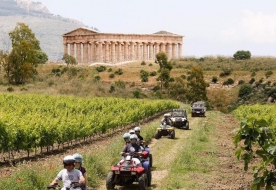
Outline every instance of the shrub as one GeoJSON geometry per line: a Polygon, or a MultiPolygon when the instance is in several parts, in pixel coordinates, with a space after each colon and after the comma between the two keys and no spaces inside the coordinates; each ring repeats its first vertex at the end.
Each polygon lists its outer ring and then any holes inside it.
{"type": "Polygon", "coordinates": [[[212,82],[215,83],[217,83],[218,79],[216,76],[213,76],[212,78],[212,82]]]}
{"type": "Polygon", "coordinates": [[[251,78],[249,82],[249,84],[253,84],[255,82],[255,78],[251,78]]]}
{"type": "Polygon", "coordinates": [[[243,80],[239,80],[238,83],[238,85],[242,85],[246,82],[243,80]]]}
{"type": "Polygon", "coordinates": [[[182,79],[186,79],[187,78],[186,75],[182,74],[181,77],[182,79]]]}
{"type": "Polygon", "coordinates": [[[98,72],[102,72],[106,70],[106,67],[104,66],[98,66],[100,67],[96,67],[96,69],[98,72]]]}
{"type": "Polygon", "coordinates": [[[112,72],[112,68],[110,68],[106,71],[111,72],[112,72]]]}
{"type": "Polygon", "coordinates": [[[113,73],[117,75],[122,75],[123,73],[123,71],[120,67],[118,70],[113,73]]]}
{"type": "Polygon", "coordinates": [[[266,78],[269,78],[273,73],[274,72],[270,70],[265,73],[266,78]]]}
{"type": "Polygon", "coordinates": [[[175,80],[172,76],[169,80],[169,82],[174,82],[175,80]]]}
{"type": "Polygon", "coordinates": [[[253,77],[257,74],[255,73],[257,72],[253,71],[252,70],[251,77],[253,77]]]}
{"type": "Polygon", "coordinates": [[[133,91],[133,93],[134,97],[138,99],[139,98],[141,97],[141,93],[140,90],[137,90],[133,91]]]}
{"type": "Polygon", "coordinates": [[[234,80],[232,78],[228,78],[227,80],[223,82],[223,85],[229,85],[234,84],[234,80]]]}
{"type": "Polygon", "coordinates": [[[111,85],[109,91],[109,93],[111,93],[115,91],[115,86],[113,85],[111,85]]]}
{"type": "Polygon", "coordinates": [[[73,67],[68,70],[69,74],[68,72],[69,76],[75,76],[79,73],[78,72],[77,68],[73,67]]]}
{"type": "Polygon", "coordinates": [[[142,82],[148,82],[148,78],[149,74],[147,71],[141,70],[140,73],[140,77],[142,82]]]}
{"type": "Polygon", "coordinates": [[[152,62],[151,64],[150,62],[149,66],[153,66],[152,62]]]}
{"type": "Polygon", "coordinates": [[[142,60],[141,65],[146,65],[146,63],[147,62],[143,61],[142,60]]]}
{"type": "Polygon", "coordinates": [[[109,78],[114,78],[115,76],[115,74],[111,73],[109,76],[109,78]]]}
{"type": "Polygon", "coordinates": [[[7,91],[10,92],[14,91],[13,87],[9,87],[8,86],[7,91]]]}
{"type": "Polygon", "coordinates": [[[249,95],[253,92],[253,87],[250,86],[252,85],[245,84],[241,86],[239,90],[238,96],[241,98],[242,98],[249,95]]]}
{"type": "Polygon", "coordinates": [[[156,71],[152,71],[152,73],[151,71],[149,75],[152,76],[156,76],[157,74],[157,72],[156,71]]]}
{"type": "Polygon", "coordinates": [[[160,90],[160,86],[158,85],[156,86],[154,86],[153,91],[157,91],[160,90]]]}
{"type": "Polygon", "coordinates": [[[115,86],[119,88],[125,89],[125,83],[122,81],[120,80],[115,82],[115,86]]]}
{"type": "Polygon", "coordinates": [[[251,58],[251,54],[250,51],[249,51],[239,50],[241,51],[237,51],[233,56],[235,60],[243,60],[250,59],[251,58]]]}
{"type": "Polygon", "coordinates": [[[219,76],[221,77],[228,76],[231,74],[232,70],[230,69],[223,69],[223,70],[222,74],[221,72],[219,76]]]}
{"type": "Polygon", "coordinates": [[[101,78],[100,76],[95,76],[93,80],[95,82],[99,82],[101,78]]]}

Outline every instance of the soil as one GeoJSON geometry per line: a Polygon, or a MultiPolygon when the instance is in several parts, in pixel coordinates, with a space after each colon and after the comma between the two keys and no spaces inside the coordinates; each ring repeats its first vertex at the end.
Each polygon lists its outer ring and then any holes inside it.
{"type": "MultiPolygon", "coordinates": [[[[212,137],[217,147],[216,156],[218,164],[212,167],[206,178],[206,175],[200,176],[197,174],[190,174],[190,179],[194,182],[192,183],[204,184],[204,189],[210,189],[214,190],[223,189],[240,189],[238,190],[249,189],[253,179],[251,172],[245,172],[243,169],[244,166],[242,161],[237,161],[235,154],[235,148],[232,139],[234,135],[232,132],[234,128],[239,126],[238,122],[231,114],[221,114],[216,127],[216,134],[212,137]]],[[[165,137],[157,140],[153,139],[150,145],[151,152],[153,156],[152,185],[149,189],[154,190],[162,190],[162,180],[166,179],[169,172],[170,164],[174,159],[181,147],[182,143],[187,143],[186,140],[188,136],[192,133],[193,128],[198,127],[199,120],[207,120],[204,122],[208,122],[208,111],[205,118],[189,118],[190,124],[192,130],[188,130],[176,129],[176,139],[172,140],[165,137]],[[160,149],[165,149],[169,142],[171,148],[166,150],[167,156],[161,156],[160,149]]],[[[55,155],[44,155],[33,159],[33,160],[24,164],[31,164],[34,162],[44,164],[50,159],[54,162],[60,162],[65,155],[77,152],[82,153],[89,153],[93,150],[97,149],[101,146],[105,146],[114,138],[121,137],[123,131],[120,131],[113,136],[108,138],[104,138],[93,141],[93,144],[85,144],[81,146],[77,146],[63,151],[55,155]]],[[[10,167],[6,165],[0,165],[1,172],[1,177],[9,175],[16,171],[17,167],[10,167]]],[[[125,190],[128,189],[137,189],[137,186],[132,185],[128,187],[117,187],[117,189],[125,190]]],[[[103,180],[101,186],[97,188],[100,190],[105,189],[105,180],[103,180]]],[[[204,156],[203,154],[198,156],[204,156]]],[[[146,124],[144,124],[145,128],[146,124]]]]}

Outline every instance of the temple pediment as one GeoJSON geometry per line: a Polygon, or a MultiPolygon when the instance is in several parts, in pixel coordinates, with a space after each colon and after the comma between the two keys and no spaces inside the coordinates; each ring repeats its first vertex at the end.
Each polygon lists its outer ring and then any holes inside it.
{"type": "Polygon", "coordinates": [[[99,32],[92,29],[81,27],[82,28],[78,28],[65,34],[62,35],[64,36],[74,36],[89,35],[98,34],[99,32]]]}
{"type": "Polygon", "coordinates": [[[156,35],[161,35],[174,36],[180,36],[178,35],[170,32],[164,31],[159,31],[153,34],[156,35]]]}

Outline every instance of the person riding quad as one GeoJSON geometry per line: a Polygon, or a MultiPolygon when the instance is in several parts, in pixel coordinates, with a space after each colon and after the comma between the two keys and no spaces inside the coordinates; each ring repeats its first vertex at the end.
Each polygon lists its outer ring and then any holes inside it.
{"type": "Polygon", "coordinates": [[[129,133],[125,133],[123,136],[123,138],[125,142],[125,146],[129,144],[130,142],[130,134],[129,133]]]}
{"type": "Polygon", "coordinates": [[[129,133],[130,135],[135,134],[135,132],[132,128],[130,131],[129,129],[129,133]]]}
{"type": "Polygon", "coordinates": [[[140,128],[139,126],[138,126],[134,128],[135,134],[136,134],[138,138],[138,142],[137,143],[144,148],[144,144],[145,142],[143,138],[140,134],[141,129],[140,128]]]}
{"type": "Polygon", "coordinates": [[[167,114],[164,114],[164,118],[161,120],[161,124],[169,125],[172,126],[172,122],[170,118],[171,115],[169,113],[165,113],[167,114]]]}
{"type": "MultiPolygon", "coordinates": [[[[71,183],[73,182],[77,182],[81,184],[85,184],[85,179],[80,171],[74,168],[75,166],[75,160],[73,156],[71,155],[67,155],[69,156],[65,156],[63,160],[64,169],[60,171],[56,177],[50,184],[50,186],[54,186],[56,184],[60,181],[64,182],[63,183],[63,187],[62,190],[65,190],[66,188],[70,188],[71,183]]],[[[81,190],[81,188],[80,187],[76,187],[75,190],[81,190]]]]}
{"type": "Polygon", "coordinates": [[[79,154],[77,153],[76,152],[73,156],[75,160],[75,169],[76,169],[80,170],[82,174],[85,179],[85,184],[83,188],[82,186],[82,190],[86,190],[87,188],[87,183],[86,170],[82,165],[82,161],[83,157],[79,154]]]}

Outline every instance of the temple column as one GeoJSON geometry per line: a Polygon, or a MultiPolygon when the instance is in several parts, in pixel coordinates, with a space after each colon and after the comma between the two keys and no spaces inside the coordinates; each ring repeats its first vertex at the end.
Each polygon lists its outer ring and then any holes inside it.
{"type": "Polygon", "coordinates": [[[163,43],[161,43],[160,47],[161,45],[161,51],[165,53],[166,53],[166,51],[165,44],[163,43]]]}
{"type": "Polygon", "coordinates": [[[172,57],[171,54],[171,43],[167,43],[166,48],[166,53],[169,61],[172,57]]]}
{"type": "Polygon", "coordinates": [[[115,60],[116,55],[115,57],[116,53],[115,42],[112,41],[111,44],[111,61],[112,63],[116,62],[116,58],[115,60]]]}
{"type": "Polygon", "coordinates": [[[155,57],[156,55],[157,54],[160,52],[160,46],[157,42],[155,45],[155,57]]]}
{"type": "Polygon", "coordinates": [[[91,63],[95,61],[95,44],[96,43],[92,42],[90,44],[90,61],[91,63]]]}
{"type": "Polygon", "coordinates": [[[149,60],[154,60],[154,54],[153,43],[149,43],[149,60]]]}
{"type": "Polygon", "coordinates": [[[142,60],[141,56],[142,54],[142,50],[141,52],[142,47],[141,49],[141,43],[137,43],[137,60],[142,60]]]}
{"type": "Polygon", "coordinates": [[[178,45],[178,59],[182,58],[182,44],[180,42],[178,45]]]}
{"type": "Polygon", "coordinates": [[[176,44],[174,42],[172,45],[172,59],[176,59],[177,58],[176,55],[177,51],[176,53],[176,44]]]}
{"type": "Polygon", "coordinates": [[[81,50],[81,43],[77,43],[77,53],[76,58],[78,63],[81,63],[82,61],[81,53],[82,55],[81,50]]]}
{"type": "Polygon", "coordinates": [[[104,61],[105,63],[109,63],[110,61],[110,43],[109,42],[105,42],[105,57],[104,61]]]}
{"type": "Polygon", "coordinates": [[[132,42],[130,42],[130,49],[129,58],[130,60],[134,60],[134,43],[132,42]]]}
{"type": "Polygon", "coordinates": [[[68,54],[68,44],[67,43],[62,45],[64,45],[64,54],[68,54]]]}
{"type": "Polygon", "coordinates": [[[70,56],[75,57],[74,44],[75,43],[71,43],[70,46],[70,56]]]}
{"type": "Polygon", "coordinates": [[[144,61],[148,60],[148,54],[147,43],[144,42],[143,45],[143,59],[144,61]]]}
{"type": "Polygon", "coordinates": [[[124,61],[127,61],[129,59],[129,55],[128,46],[129,45],[128,42],[124,42],[124,61]]]}
{"type": "Polygon", "coordinates": [[[88,63],[88,43],[84,43],[83,46],[83,63],[88,63]]]}
{"type": "Polygon", "coordinates": [[[99,41],[97,49],[98,55],[97,53],[98,57],[98,62],[103,62],[103,44],[104,43],[100,42],[99,41]]]}

